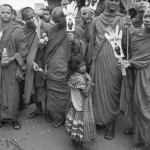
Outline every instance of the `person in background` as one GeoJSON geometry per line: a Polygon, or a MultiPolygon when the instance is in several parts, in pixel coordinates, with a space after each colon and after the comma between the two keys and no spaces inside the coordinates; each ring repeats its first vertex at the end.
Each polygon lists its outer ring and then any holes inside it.
{"type": "Polygon", "coordinates": [[[51,21],[51,12],[49,8],[44,8],[43,11],[43,21],[47,23],[50,23],[51,21]]]}
{"type": "Polygon", "coordinates": [[[25,35],[20,27],[17,23],[12,21],[13,10],[12,6],[8,5],[9,4],[5,4],[0,7],[1,14],[0,12],[0,16],[1,24],[0,30],[1,34],[0,47],[1,51],[0,60],[1,61],[0,66],[0,106],[1,104],[0,111],[0,127],[2,127],[9,120],[13,121],[12,122],[13,129],[18,130],[22,127],[18,120],[19,102],[19,80],[21,80],[23,76],[23,71],[27,70],[26,69],[26,66],[24,62],[28,52],[27,41],[25,35]]]}
{"type": "Polygon", "coordinates": [[[140,29],[143,25],[143,18],[145,10],[148,5],[148,0],[133,0],[133,5],[137,13],[136,17],[132,19],[133,26],[137,29],[140,29]]]}
{"type": "Polygon", "coordinates": [[[69,1],[67,0],[62,0],[61,2],[61,6],[65,8],[66,8],[69,3],[69,1]]]}

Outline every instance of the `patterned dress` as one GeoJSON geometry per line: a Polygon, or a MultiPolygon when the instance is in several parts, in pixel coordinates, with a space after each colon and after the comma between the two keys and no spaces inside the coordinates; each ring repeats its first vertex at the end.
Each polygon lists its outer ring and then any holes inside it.
{"type": "Polygon", "coordinates": [[[95,137],[95,121],[93,113],[93,109],[91,96],[85,96],[85,92],[87,85],[87,81],[86,77],[82,74],[76,72],[76,73],[71,76],[68,83],[71,89],[71,102],[69,106],[68,113],[66,119],[66,124],[65,122],[66,130],[66,134],[70,136],[72,140],[75,140],[76,142],[91,143],[91,141],[94,141],[95,137]]]}

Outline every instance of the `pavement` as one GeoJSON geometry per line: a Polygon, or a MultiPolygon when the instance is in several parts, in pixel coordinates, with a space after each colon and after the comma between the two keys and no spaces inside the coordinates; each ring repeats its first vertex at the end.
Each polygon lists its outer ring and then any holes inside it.
{"type": "MultiPolygon", "coordinates": [[[[64,126],[62,126],[58,128],[54,128],[52,127],[52,123],[47,123],[44,118],[43,116],[38,117],[33,119],[27,119],[27,115],[31,112],[35,110],[35,108],[34,104],[29,107],[21,111],[19,116],[19,120],[22,125],[21,129],[17,131],[13,129],[10,123],[6,124],[5,126],[0,129],[0,150],[76,150],[72,146],[69,136],[66,135],[64,131],[64,126]]],[[[98,130],[97,133],[97,143],[90,149],[93,150],[129,150],[133,145],[132,136],[130,136],[124,135],[122,131],[126,128],[131,126],[130,121],[125,117],[121,114],[120,114],[117,119],[116,124],[116,134],[114,139],[112,140],[105,140],[104,137],[105,130],[98,130]]]]}

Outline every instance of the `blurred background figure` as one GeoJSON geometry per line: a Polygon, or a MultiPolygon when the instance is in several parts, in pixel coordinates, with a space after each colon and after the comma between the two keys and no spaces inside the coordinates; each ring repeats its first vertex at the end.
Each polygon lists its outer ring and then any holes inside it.
{"type": "Polygon", "coordinates": [[[49,23],[51,22],[51,10],[47,7],[43,9],[43,21],[49,23]]]}
{"type": "Polygon", "coordinates": [[[67,0],[62,0],[61,2],[61,6],[66,8],[69,3],[69,1],[67,0]]]}

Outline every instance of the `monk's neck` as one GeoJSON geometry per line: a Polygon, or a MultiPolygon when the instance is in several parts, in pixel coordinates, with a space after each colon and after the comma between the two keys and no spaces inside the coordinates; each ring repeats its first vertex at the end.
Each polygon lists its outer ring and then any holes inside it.
{"type": "Polygon", "coordinates": [[[4,29],[8,27],[10,23],[10,22],[5,23],[7,22],[1,22],[2,28],[4,29]]]}
{"type": "Polygon", "coordinates": [[[119,12],[117,8],[115,11],[111,11],[110,9],[106,9],[106,12],[112,14],[120,13],[119,12]]]}
{"type": "Polygon", "coordinates": [[[137,11],[137,15],[140,20],[142,20],[144,15],[144,11],[137,11]]]}

